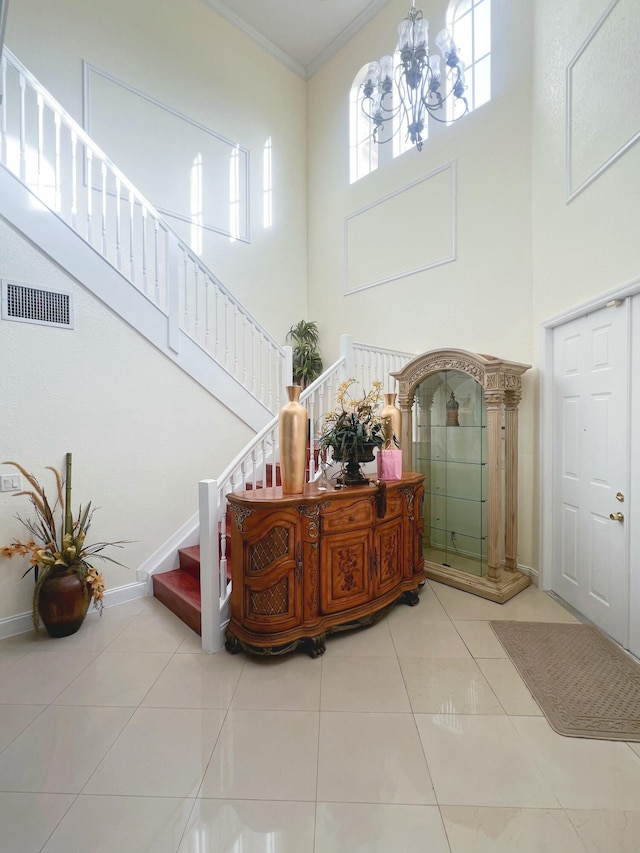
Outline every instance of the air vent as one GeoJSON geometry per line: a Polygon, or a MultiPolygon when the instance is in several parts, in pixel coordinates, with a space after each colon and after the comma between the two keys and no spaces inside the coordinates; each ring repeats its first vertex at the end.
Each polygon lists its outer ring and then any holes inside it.
{"type": "Polygon", "coordinates": [[[74,325],[73,294],[31,287],[6,280],[2,280],[2,319],[73,329],[74,325]]]}

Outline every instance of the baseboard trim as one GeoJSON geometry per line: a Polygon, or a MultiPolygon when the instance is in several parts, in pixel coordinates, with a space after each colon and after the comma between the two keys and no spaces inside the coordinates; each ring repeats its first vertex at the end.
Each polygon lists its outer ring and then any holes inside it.
{"type": "Polygon", "coordinates": [[[517,569],[524,574],[528,575],[531,579],[532,584],[539,588],[540,585],[540,577],[539,570],[532,567],[522,565],[518,564],[517,569]]]}
{"type": "MultiPolygon", "coordinates": [[[[104,606],[108,608],[148,596],[148,582],[138,582],[111,589],[106,591],[104,597],[104,606]]],[[[33,630],[32,612],[31,611],[0,619],[0,640],[33,630]]]]}

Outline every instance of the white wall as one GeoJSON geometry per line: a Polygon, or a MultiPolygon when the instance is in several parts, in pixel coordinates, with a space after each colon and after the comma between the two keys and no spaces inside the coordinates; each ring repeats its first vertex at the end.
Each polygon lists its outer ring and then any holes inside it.
{"type": "MultiPolygon", "coordinates": [[[[493,100],[450,127],[432,123],[422,152],[412,150],[350,186],[348,170],[348,90],[361,65],[394,49],[397,24],[407,13],[405,0],[394,0],[309,82],[309,312],[333,342],[339,333],[350,332],[356,340],[418,352],[444,347],[457,347],[531,364],[532,355],[531,136],[531,77],[532,17],[528,4],[493,0],[493,100]],[[456,166],[457,259],[453,262],[385,284],[345,296],[343,279],[344,219],[401,187],[407,187],[453,160],[456,166]]],[[[520,562],[533,565],[533,512],[529,494],[534,475],[534,416],[535,373],[524,375],[524,399],[521,406],[520,465],[522,512],[520,531],[520,562]]],[[[386,263],[402,271],[406,262],[396,244],[404,229],[403,218],[419,218],[426,236],[434,219],[441,217],[446,196],[434,191],[435,203],[418,206],[411,199],[402,215],[384,222],[386,263]]],[[[445,3],[432,1],[419,4],[430,21],[431,40],[444,24],[445,3]]]]}
{"type": "MultiPolygon", "coordinates": [[[[535,0],[536,41],[533,110],[533,168],[532,185],[534,289],[533,314],[534,325],[591,298],[621,286],[640,276],[640,197],[639,192],[640,144],[636,144],[571,202],[567,203],[566,170],[567,132],[566,68],[610,4],[610,0],[567,0],[561,4],[547,0],[535,0]]],[[[615,149],[617,142],[640,129],[640,118],[635,54],[640,30],[640,7],[636,0],[618,0],[617,6],[601,28],[597,39],[587,48],[576,68],[572,102],[575,122],[582,116],[589,118],[589,124],[578,124],[573,140],[574,178],[602,164],[615,149]],[[601,64],[603,45],[608,50],[601,64]]]]}
{"type": "MultiPolygon", "coordinates": [[[[251,243],[230,242],[228,238],[206,231],[202,258],[275,338],[282,342],[289,327],[306,314],[306,83],[199,0],[115,0],[106,4],[97,0],[21,0],[10,4],[6,44],[78,122],[82,123],[82,60],[250,150],[251,243]],[[265,140],[273,137],[274,226],[265,231],[262,226],[262,153],[265,140]],[[281,309],[286,296],[286,311],[281,309]]],[[[175,158],[167,163],[173,174],[157,174],[158,188],[168,181],[190,183],[179,148],[175,146],[175,158]]],[[[140,148],[138,169],[157,152],[140,148]]],[[[130,123],[123,113],[118,131],[126,138],[130,123]]],[[[171,224],[186,238],[190,230],[172,220],[171,224]]],[[[153,146],[163,146],[164,138],[154,138],[153,146]]]]}
{"type": "MultiPolygon", "coordinates": [[[[73,452],[73,507],[91,500],[97,509],[90,541],[135,540],[121,551],[110,554],[128,566],[127,570],[104,563],[104,574],[108,589],[136,582],[135,569],[197,510],[197,480],[218,475],[252,435],[249,429],[158,351],[0,220],[0,277],[75,294],[76,329],[70,330],[6,321],[0,323],[0,399],[2,403],[2,427],[0,433],[0,461],[18,461],[47,488],[54,484],[46,465],[63,470],[66,452],[73,452]]],[[[26,565],[15,558],[0,561],[0,619],[30,610],[32,581],[21,577],[26,565]]],[[[14,514],[30,515],[28,498],[0,492],[0,545],[8,544],[12,537],[25,535],[14,514]]],[[[1,465],[2,473],[16,473],[14,469],[1,465]]]]}

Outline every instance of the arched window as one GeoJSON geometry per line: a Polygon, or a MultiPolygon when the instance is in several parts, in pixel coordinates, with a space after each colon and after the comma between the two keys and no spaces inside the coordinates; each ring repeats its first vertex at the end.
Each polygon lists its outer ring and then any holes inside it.
{"type": "MultiPolygon", "coordinates": [[[[465,66],[464,71],[466,88],[465,94],[469,112],[489,101],[491,97],[491,17],[490,0],[459,0],[450,4],[447,11],[447,26],[458,49],[459,56],[465,66]]],[[[448,120],[454,120],[464,109],[464,104],[454,99],[448,99],[448,120]]]]}
{"type": "Polygon", "coordinates": [[[350,183],[354,183],[378,168],[378,145],[373,139],[373,122],[363,114],[360,102],[361,98],[361,86],[369,67],[368,64],[362,67],[354,79],[351,87],[349,105],[350,175],[350,183]]]}

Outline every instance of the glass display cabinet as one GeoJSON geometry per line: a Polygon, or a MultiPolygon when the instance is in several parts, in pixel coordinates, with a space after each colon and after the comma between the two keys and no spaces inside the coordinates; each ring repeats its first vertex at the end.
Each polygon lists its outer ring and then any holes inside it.
{"type": "Polygon", "coordinates": [[[423,552],[427,577],[501,603],[509,599],[530,584],[530,578],[517,570],[517,411],[521,396],[521,376],[530,366],[456,349],[432,351],[416,357],[394,376],[398,382],[398,404],[402,412],[402,431],[403,469],[419,471],[425,475],[423,552]]]}

